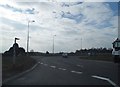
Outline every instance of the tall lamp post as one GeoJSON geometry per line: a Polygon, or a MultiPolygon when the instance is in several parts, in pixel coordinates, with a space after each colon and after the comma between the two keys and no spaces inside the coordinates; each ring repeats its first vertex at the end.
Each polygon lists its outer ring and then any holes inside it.
{"type": "Polygon", "coordinates": [[[82,37],[81,39],[81,56],[82,54],[82,37]]]}
{"type": "Polygon", "coordinates": [[[29,47],[29,27],[30,25],[29,24],[32,22],[36,22],[33,20],[29,20],[28,23],[28,27],[27,38],[27,55],[28,57],[29,47]]]}
{"type": "Polygon", "coordinates": [[[53,35],[53,55],[54,53],[54,37],[57,35],[53,35]]]}

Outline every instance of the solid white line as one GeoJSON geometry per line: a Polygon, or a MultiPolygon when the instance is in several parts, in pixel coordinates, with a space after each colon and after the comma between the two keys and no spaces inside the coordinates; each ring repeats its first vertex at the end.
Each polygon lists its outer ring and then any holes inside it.
{"type": "Polygon", "coordinates": [[[67,69],[61,68],[57,68],[61,70],[65,70],[67,69]]]}
{"type": "Polygon", "coordinates": [[[82,74],[82,72],[74,71],[70,71],[73,73],[82,74]]]}
{"type": "Polygon", "coordinates": [[[101,77],[99,76],[95,76],[93,75],[92,77],[104,80],[108,80],[108,78],[101,77]]]}
{"type": "Polygon", "coordinates": [[[115,87],[120,87],[108,78],[97,76],[94,75],[91,77],[101,79],[107,81],[115,87]]]}
{"type": "Polygon", "coordinates": [[[49,66],[52,68],[56,68],[56,66],[49,66]]]}
{"type": "Polygon", "coordinates": [[[112,84],[113,86],[118,87],[119,87],[119,86],[109,79],[108,78],[108,82],[112,84]]]}

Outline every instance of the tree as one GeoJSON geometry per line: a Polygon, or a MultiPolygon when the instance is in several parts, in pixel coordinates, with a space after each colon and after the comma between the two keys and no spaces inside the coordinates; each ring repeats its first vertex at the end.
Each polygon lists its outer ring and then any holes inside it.
{"type": "Polygon", "coordinates": [[[21,47],[20,47],[18,51],[18,52],[17,56],[21,56],[25,55],[25,49],[21,47]]]}
{"type": "Polygon", "coordinates": [[[46,50],[46,54],[49,54],[48,50],[47,52],[46,50]]]}
{"type": "Polygon", "coordinates": [[[19,54],[25,54],[25,49],[21,47],[19,49],[19,54]]]}
{"type": "Polygon", "coordinates": [[[16,53],[16,56],[20,55],[24,55],[25,53],[25,49],[21,47],[18,47],[20,46],[16,43],[14,43],[12,47],[11,46],[9,50],[4,52],[4,55],[7,56],[13,56],[14,54],[14,49],[16,53]]]}

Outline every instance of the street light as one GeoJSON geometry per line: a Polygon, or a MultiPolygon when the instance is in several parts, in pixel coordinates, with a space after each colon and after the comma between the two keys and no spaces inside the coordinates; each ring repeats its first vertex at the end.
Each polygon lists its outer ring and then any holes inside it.
{"type": "Polygon", "coordinates": [[[81,39],[81,51],[82,49],[82,37],[81,39]]]}
{"type": "Polygon", "coordinates": [[[36,22],[33,20],[29,20],[28,22],[28,26],[27,39],[27,55],[28,57],[29,45],[29,23],[32,22],[36,22]]]}
{"type": "Polygon", "coordinates": [[[55,36],[57,35],[53,35],[53,55],[54,53],[54,36],[55,36]]]}

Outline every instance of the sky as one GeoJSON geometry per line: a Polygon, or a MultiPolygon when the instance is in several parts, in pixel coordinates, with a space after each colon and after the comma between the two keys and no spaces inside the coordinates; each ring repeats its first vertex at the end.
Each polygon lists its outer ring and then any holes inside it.
{"type": "Polygon", "coordinates": [[[29,41],[30,39],[29,46],[29,51],[33,50],[37,52],[45,52],[47,51],[52,52],[53,46],[53,36],[54,38],[54,48],[55,52],[74,52],[82,48],[83,49],[106,47],[107,48],[112,48],[112,42],[117,38],[118,24],[118,3],[116,2],[106,2],[106,0],[102,0],[102,2],[90,2],[90,0],[86,0],[86,2],[79,2],[79,0],[74,1],[70,2],[66,1],[66,2],[55,1],[51,1],[43,2],[44,1],[38,2],[28,2],[22,1],[18,2],[7,0],[5,0],[0,2],[0,13],[0,48],[0,52],[4,52],[8,50],[13,45],[15,36],[16,37],[21,39],[16,41],[18,42],[17,43],[26,50],[27,40],[28,21],[30,21],[34,20],[36,22],[29,22],[29,37],[30,35],[29,41]]]}

